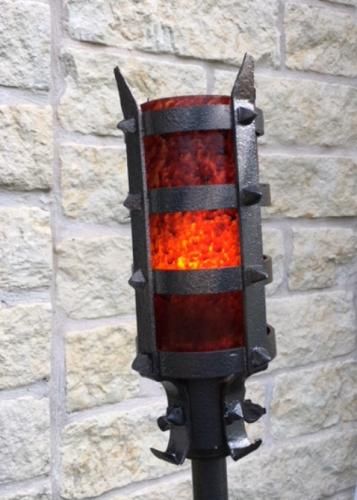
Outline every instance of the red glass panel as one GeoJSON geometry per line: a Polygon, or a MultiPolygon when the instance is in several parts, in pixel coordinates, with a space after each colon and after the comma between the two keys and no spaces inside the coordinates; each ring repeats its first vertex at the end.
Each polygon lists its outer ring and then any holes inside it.
{"type": "MultiPolygon", "coordinates": [[[[202,131],[182,132],[144,137],[145,155],[148,186],[151,189],[163,187],[171,187],[212,184],[225,184],[234,183],[236,179],[236,172],[233,151],[233,140],[231,130],[215,130],[211,131],[202,131]]],[[[226,96],[186,96],[175,98],[163,99],[149,102],[142,105],[143,111],[150,110],[154,111],[176,107],[181,107],[205,105],[230,104],[230,98],[226,96]]]]}
{"type": "Polygon", "coordinates": [[[166,351],[197,352],[236,348],[244,345],[243,314],[243,307],[242,292],[230,292],[226,293],[203,295],[155,295],[156,335],[159,350],[166,351]]]}
{"type": "MultiPolygon", "coordinates": [[[[218,269],[240,265],[239,221],[237,209],[212,210],[158,214],[150,214],[151,257],[153,269],[168,270],[181,270],[218,269]]],[[[199,295],[155,295],[155,315],[158,349],[165,351],[208,351],[238,347],[244,345],[243,304],[243,296],[241,292],[199,295]]],[[[232,131],[215,130],[206,131],[183,132],[144,137],[144,144],[148,189],[153,188],[236,183],[236,168],[234,158],[232,131]]],[[[176,107],[225,104],[230,104],[230,96],[185,96],[148,102],[142,105],[143,111],[154,111],[176,107]]]]}

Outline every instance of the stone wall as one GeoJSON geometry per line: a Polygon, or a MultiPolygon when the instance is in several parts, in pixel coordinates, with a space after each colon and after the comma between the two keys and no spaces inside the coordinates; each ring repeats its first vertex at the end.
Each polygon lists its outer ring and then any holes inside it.
{"type": "Polygon", "coordinates": [[[137,376],[129,367],[134,354],[135,321],[133,295],[127,284],[131,260],[130,235],[127,212],[121,204],[127,191],[123,138],[115,127],[121,116],[112,67],[119,64],[140,100],[174,94],[229,92],[239,64],[246,49],[257,58],[258,104],[265,110],[266,134],[260,141],[262,177],[271,184],[274,203],[264,214],[265,251],[273,256],[275,280],[268,288],[268,321],[276,327],[279,355],[269,371],[249,382],[249,395],[269,409],[263,421],[248,429],[265,440],[263,448],[230,468],[231,500],[353,500],[356,476],[357,416],[356,320],[357,124],[357,0],[230,0],[2,0],[0,22],[0,324],[0,500],[84,499],[133,500],[190,499],[189,467],[175,468],[151,457],[149,446],[165,447],[167,437],[156,429],[155,419],[166,405],[160,387],[137,376]]]}

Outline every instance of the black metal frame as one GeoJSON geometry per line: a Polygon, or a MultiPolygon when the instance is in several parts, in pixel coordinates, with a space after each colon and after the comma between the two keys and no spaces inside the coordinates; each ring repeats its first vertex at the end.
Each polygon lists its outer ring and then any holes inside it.
{"type": "Polygon", "coordinates": [[[131,213],[134,265],[134,272],[129,281],[136,293],[138,336],[137,347],[138,353],[133,366],[141,375],[162,382],[168,397],[168,412],[157,420],[161,430],[171,430],[167,451],[152,450],[155,455],[171,463],[180,464],[187,458],[193,459],[195,500],[207,499],[206,493],[210,491],[210,500],[225,500],[227,496],[223,462],[229,453],[235,461],[256,449],[262,441],[249,442],[243,421],[254,422],[264,413],[264,409],[244,399],[244,382],[249,375],[267,368],[269,361],[276,355],[274,329],[266,324],[265,297],[264,286],[272,280],[271,259],[263,256],[260,207],[270,203],[269,185],[260,184],[257,153],[257,137],[264,132],[263,113],[255,106],[254,59],[246,54],[232,91],[231,105],[202,106],[141,112],[120,71],[116,67],[115,72],[124,118],[117,126],[125,133],[129,178],[129,195],[125,202],[131,213]],[[153,271],[150,264],[149,213],[224,208],[236,207],[239,211],[242,266],[237,268],[195,271],[153,271]],[[156,348],[153,294],[193,294],[222,292],[241,289],[244,294],[244,311],[246,330],[245,347],[223,351],[190,353],[160,352],[156,348]],[[233,130],[238,185],[206,186],[147,190],[143,146],[143,137],[148,135],[187,131],[216,129],[233,130]],[[200,485],[199,474],[220,469],[221,484],[208,490],[200,485]]]}

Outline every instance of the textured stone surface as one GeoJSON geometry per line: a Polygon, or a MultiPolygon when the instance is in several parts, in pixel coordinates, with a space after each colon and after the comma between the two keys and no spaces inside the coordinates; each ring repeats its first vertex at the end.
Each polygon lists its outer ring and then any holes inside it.
{"type": "MultiPolygon", "coordinates": [[[[37,189],[46,189],[50,187],[51,181],[52,137],[52,112],[50,107],[41,107],[28,104],[24,105],[0,105],[0,185],[5,186],[9,189],[26,190],[37,189]]],[[[0,75],[2,70],[1,64],[0,75]]]]}
{"type": "Polygon", "coordinates": [[[126,314],[134,309],[133,291],[128,284],[128,280],[131,274],[131,241],[129,236],[103,236],[95,238],[75,238],[63,240],[58,246],[57,250],[58,258],[58,273],[57,277],[58,297],[58,304],[73,318],[91,318],[112,316],[118,314],[126,314]]]}
{"type": "Polygon", "coordinates": [[[343,406],[341,414],[342,421],[351,422],[356,420],[357,408],[357,363],[354,359],[349,362],[346,362],[340,366],[339,375],[341,382],[341,392],[340,397],[343,402],[343,406]]]}
{"type": "Polygon", "coordinates": [[[10,493],[4,492],[0,493],[0,499],[3,500],[51,500],[50,486],[44,486],[43,487],[37,486],[33,486],[31,487],[25,487],[19,488],[19,493],[10,493]]]}
{"type": "Polygon", "coordinates": [[[327,6],[330,3],[342,4],[352,6],[357,6],[357,0],[322,0],[324,3],[325,1],[327,6]]]}
{"type": "Polygon", "coordinates": [[[349,353],[354,350],[356,329],[352,294],[344,291],[317,293],[301,296],[294,296],[294,301],[287,297],[283,298],[275,298],[268,301],[268,322],[273,325],[276,331],[278,351],[278,355],[271,365],[273,369],[307,364],[312,362],[324,360],[349,353]]]}
{"type": "Polygon", "coordinates": [[[66,89],[62,97],[58,113],[61,122],[64,128],[85,133],[96,133],[102,135],[117,135],[121,133],[115,128],[122,116],[113,71],[115,65],[119,66],[139,103],[150,99],[175,95],[195,93],[204,93],[206,88],[206,76],[204,71],[201,67],[190,64],[175,64],[156,62],[150,62],[144,59],[124,58],[120,59],[103,53],[92,53],[75,50],[71,50],[63,54],[63,59],[66,77],[66,89]]]}
{"type": "Polygon", "coordinates": [[[263,246],[264,254],[272,258],[273,268],[273,282],[266,287],[266,291],[267,295],[273,295],[279,288],[283,282],[284,278],[284,243],[283,234],[281,230],[269,228],[264,228],[263,233],[263,246]]]}
{"type": "Polygon", "coordinates": [[[138,489],[131,493],[119,493],[114,496],[112,500],[167,500],[169,490],[171,496],[175,498],[175,500],[192,500],[192,484],[191,479],[186,476],[183,478],[173,476],[171,479],[160,484],[154,484],[145,486],[138,489]]]}
{"type": "Polygon", "coordinates": [[[24,385],[48,377],[50,372],[50,342],[51,320],[50,304],[37,304],[19,305],[10,307],[0,306],[0,389],[24,385]]]}
{"type": "Polygon", "coordinates": [[[90,147],[75,145],[67,145],[61,148],[61,171],[62,203],[64,211],[67,216],[87,222],[102,223],[121,222],[129,222],[129,211],[122,205],[128,193],[128,184],[126,170],[126,155],[123,148],[96,147],[90,147]]]}
{"type": "MultiPolygon", "coordinates": [[[[257,104],[264,110],[265,120],[265,135],[260,139],[260,143],[290,145],[331,146],[345,146],[349,147],[357,141],[357,89],[351,86],[332,84],[316,81],[264,77],[259,75],[257,79],[257,104]]],[[[234,72],[216,71],[215,93],[230,94],[236,76],[234,72]]]]}
{"type": "Polygon", "coordinates": [[[1,85],[44,89],[48,88],[50,77],[50,14],[49,5],[31,0],[16,2],[9,0],[2,0],[2,13],[0,17],[0,56],[1,60],[0,71],[0,79],[1,85]]]}
{"type": "Polygon", "coordinates": [[[289,68],[301,70],[311,70],[319,72],[353,77],[357,75],[357,25],[350,13],[337,12],[324,6],[319,7],[304,5],[293,2],[286,5],[285,22],[286,48],[286,63],[289,68]]]}
{"type": "Polygon", "coordinates": [[[293,249],[292,258],[289,270],[289,288],[293,290],[306,290],[316,288],[322,288],[331,286],[335,284],[338,270],[338,265],[345,264],[349,262],[356,257],[357,243],[356,235],[352,229],[339,227],[331,228],[302,228],[293,230],[293,249]]]}
{"type": "Polygon", "coordinates": [[[69,411],[109,403],[114,403],[132,397],[138,393],[139,385],[139,376],[131,368],[131,364],[135,356],[135,338],[136,330],[134,321],[122,321],[118,326],[110,326],[88,330],[69,332],[66,337],[67,398],[69,411]]]}
{"type": "Polygon", "coordinates": [[[164,400],[160,403],[143,402],[132,409],[99,415],[88,419],[72,423],[65,428],[62,443],[62,495],[66,498],[76,499],[86,497],[96,496],[108,490],[141,480],[161,476],[166,473],[175,472],[177,468],[154,457],[148,448],[152,446],[161,449],[166,446],[166,436],[157,428],[156,419],[163,411],[165,407],[164,400]]]}
{"type": "MultiPolygon", "coordinates": [[[[336,424],[340,421],[345,419],[345,404],[353,405],[352,401],[357,399],[357,392],[356,385],[349,386],[348,391],[343,382],[352,382],[352,370],[356,372],[356,363],[345,363],[331,363],[309,368],[304,368],[297,371],[278,375],[275,380],[271,410],[272,433],[274,438],[283,439],[318,431],[336,424]]],[[[351,417],[351,412],[348,412],[348,417],[351,417]]]]}
{"type": "Polygon", "coordinates": [[[167,52],[192,57],[225,61],[233,63],[239,62],[247,50],[253,53],[257,60],[271,64],[277,62],[277,49],[278,35],[277,28],[278,4],[277,0],[267,0],[263,6],[261,0],[248,0],[229,2],[225,0],[200,2],[192,2],[184,0],[178,3],[171,0],[133,2],[128,0],[119,3],[114,0],[106,0],[99,2],[92,0],[67,0],[68,16],[68,30],[72,37],[81,40],[154,52],[167,52]]]}
{"type": "Polygon", "coordinates": [[[2,264],[0,268],[0,288],[10,289],[19,288],[34,288],[49,285],[51,273],[51,235],[48,212],[39,208],[19,207],[4,208],[0,209],[0,260],[2,264]]]}
{"type": "Polygon", "coordinates": [[[268,216],[307,217],[305,218],[322,217],[357,216],[357,160],[352,158],[331,158],[319,156],[303,156],[297,157],[274,155],[269,156],[260,154],[261,180],[270,184],[272,201],[272,206],[264,209],[264,214],[268,216]]]}
{"type": "Polygon", "coordinates": [[[355,489],[350,489],[350,490],[338,493],[329,498],[332,500],[355,500],[355,489]]]}
{"type": "MultiPolygon", "coordinates": [[[[336,491],[354,487],[357,468],[355,449],[357,442],[357,431],[349,430],[343,431],[331,431],[318,436],[310,437],[299,441],[289,442],[271,447],[264,446],[258,451],[241,460],[238,464],[233,464],[228,468],[230,496],[233,500],[241,498],[248,500],[299,500],[303,499],[320,500],[334,494],[336,491]]],[[[166,500],[168,490],[170,495],[181,500],[192,500],[192,487],[190,481],[185,477],[138,488],[137,492],[115,495],[113,500],[166,500]]],[[[345,497],[336,496],[336,500],[341,500],[345,497]]]]}
{"type": "Polygon", "coordinates": [[[17,480],[21,480],[44,474],[49,472],[50,449],[49,434],[49,403],[47,399],[38,400],[31,397],[24,397],[16,399],[0,401],[0,483],[17,480]]]}

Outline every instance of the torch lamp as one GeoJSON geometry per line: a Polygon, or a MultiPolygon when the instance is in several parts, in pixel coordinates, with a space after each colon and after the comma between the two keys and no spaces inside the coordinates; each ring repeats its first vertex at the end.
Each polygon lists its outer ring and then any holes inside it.
{"type": "Polygon", "coordinates": [[[265,369],[276,353],[274,331],[266,324],[265,285],[272,280],[271,259],[263,255],[260,208],[270,202],[269,186],[258,182],[257,136],[263,133],[262,111],[255,107],[254,59],[246,54],[230,96],[204,95],[173,97],[150,101],[138,106],[120,70],[116,67],[115,72],[124,119],[117,125],[125,134],[129,182],[129,194],[124,204],[131,212],[133,252],[133,272],[129,282],[135,290],[137,318],[137,355],[132,367],[143,376],[162,382],[167,394],[168,404],[166,414],[158,418],[159,429],[170,432],[167,451],[151,450],[156,457],[177,465],[182,464],[187,457],[192,460],[194,500],[228,500],[226,462],[228,454],[236,461],[259,447],[261,441],[250,442],[245,429],[245,422],[255,422],[266,410],[245,397],[245,381],[248,376],[265,369]]]}

